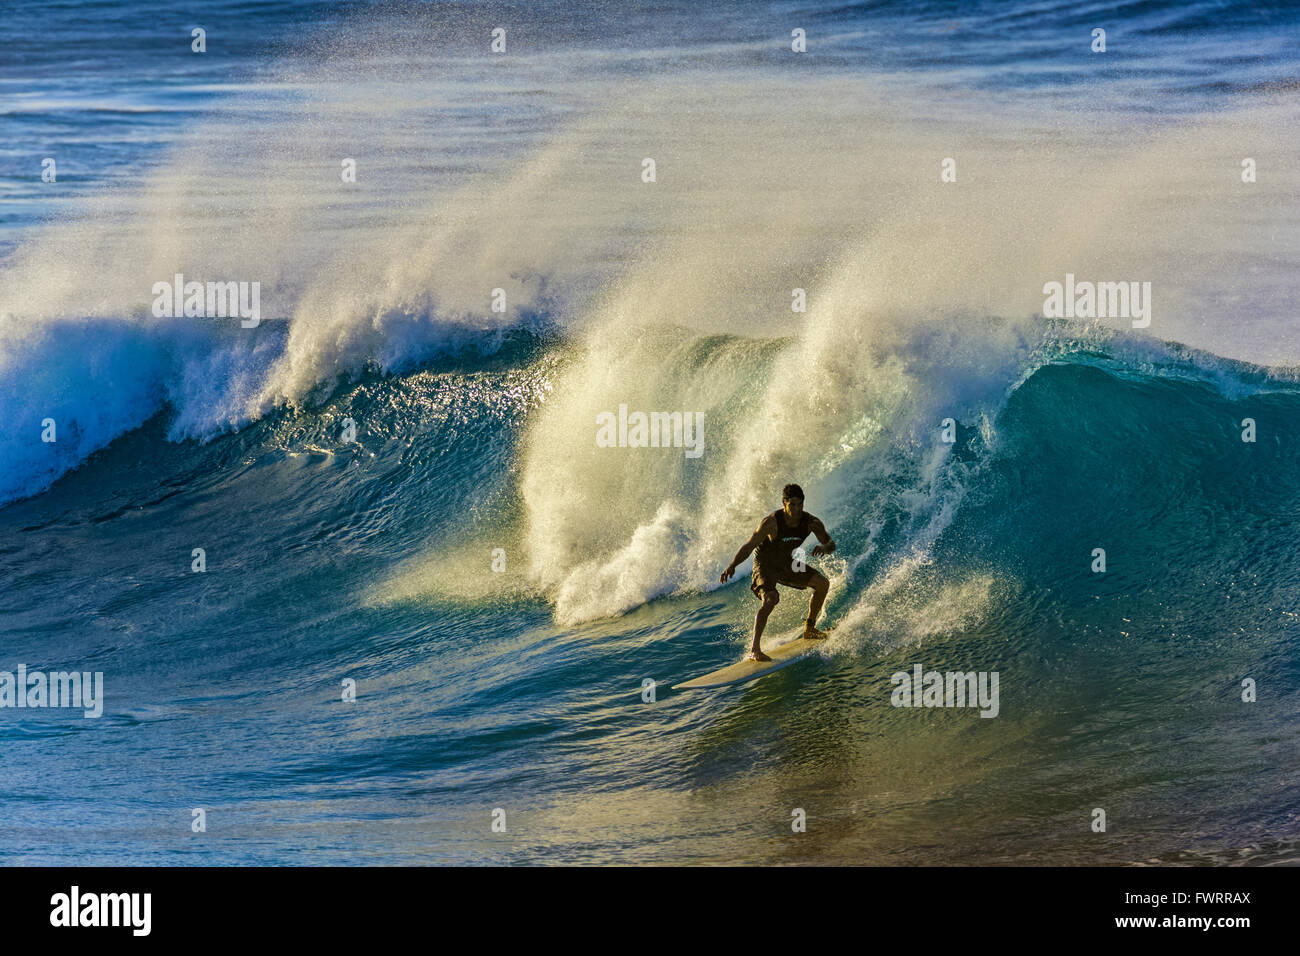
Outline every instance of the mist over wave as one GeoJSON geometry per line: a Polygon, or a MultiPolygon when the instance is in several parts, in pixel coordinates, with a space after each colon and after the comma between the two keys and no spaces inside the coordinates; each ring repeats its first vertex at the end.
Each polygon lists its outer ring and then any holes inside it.
{"type": "MultiPolygon", "coordinates": [[[[1280,201],[1295,170],[1296,105],[1291,97],[1254,97],[1245,105],[1139,132],[1129,117],[1076,112],[1068,126],[1052,110],[982,103],[968,92],[920,90],[909,99],[886,80],[766,70],[742,58],[675,77],[628,75],[588,53],[567,81],[551,56],[522,56],[477,94],[516,122],[493,137],[499,148],[492,160],[466,162],[463,143],[490,135],[483,116],[414,93],[443,76],[452,59],[428,56],[400,20],[357,21],[334,50],[310,66],[291,60],[258,80],[268,91],[253,111],[245,89],[194,127],[137,189],[122,187],[86,202],[76,220],[50,222],[0,264],[0,377],[6,422],[0,501],[37,493],[92,452],[166,408],[173,440],[209,437],[310,399],[340,376],[409,370],[449,352],[495,350],[507,329],[555,330],[581,341],[618,340],[626,355],[598,343],[600,359],[634,367],[697,402],[689,384],[632,356],[649,354],[631,330],[663,326],[797,342],[781,362],[798,364],[799,387],[779,373],[762,395],[744,396],[750,428],[728,466],[733,490],[709,489],[711,513],[754,503],[753,476],[839,439],[867,407],[913,400],[892,364],[912,361],[894,350],[967,352],[964,358],[921,357],[951,366],[952,384],[928,381],[913,418],[963,400],[965,391],[1005,392],[1022,335],[995,342],[958,341],[963,322],[989,316],[1019,324],[1043,309],[1042,283],[1065,277],[1151,281],[1156,315],[1148,334],[1269,365],[1297,362],[1293,342],[1277,334],[1297,290],[1297,224],[1280,201]],[[180,273],[189,279],[260,281],[266,322],[257,330],[228,329],[207,320],[154,319],[151,287],[180,273]],[[58,450],[32,448],[24,437],[51,416],[76,437],[58,450]],[[1246,188],[1237,176],[1242,141],[1263,165],[1259,182],[1246,188]],[[544,82],[562,106],[545,107],[527,92],[544,82]],[[358,160],[357,183],[340,182],[339,159],[358,160]],[[954,156],[959,181],[940,183],[939,161],[954,156]],[[808,313],[789,312],[792,289],[807,290],[808,313]],[[644,157],[657,163],[657,182],[640,181],[644,157]],[[779,447],[796,423],[801,436],[784,454],[779,447]]],[[[577,368],[562,401],[596,399],[577,368]]],[[[469,76],[492,76],[486,63],[454,60],[469,76]]]]}
{"type": "MultiPolygon", "coordinates": [[[[1294,306],[1300,288],[1293,10],[1285,5],[1036,5],[926,1],[834,7],[659,4],[650,13],[571,5],[214,4],[260,25],[198,58],[150,37],[155,11],[124,7],[105,33],[83,43],[65,7],[19,8],[0,34],[71,35],[68,45],[6,44],[0,161],[27,171],[0,179],[0,614],[14,659],[101,666],[114,677],[102,735],[44,713],[0,725],[17,776],[0,800],[14,832],[56,856],[84,849],[61,835],[95,823],[86,859],[121,863],[119,847],[221,862],[415,860],[932,862],[927,834],[966,833],[950,862],[1295,861],[1294,741],[1300,373],[1294,306]],[[730,696],[669,694],[669,683],[735,659],[747,642],[755,601],[717,576],[791,480],[836,537],[824,654],[730,696]],[[877,690],[913,663],[1003,672],[1007,697],[998,721],[901,713],[877,690]],[[260,281],[262,321],[155,318],[152,287],[180,273],[189,281],[260,281]],[[1152,324],[1044,318],[1045,282],[1149,281],[1152,324]],[[702,451],[600,447],[596,420],[619,409],[697,414],[702,451]],[[824,794],[824,821],[795,851],[735,821],[794,792],[824,794]],[[219,806],[230,825],[199,847],[166,818],[140,843],[140,820],[169,814],[158,793],[219,806]],[[1100,797],[1130,820],[1100,848],[1073,815],[1100,797]],[[478,800],[514,808],[509,845],[479,840],[478,800]],[[46,190],[27,167],[46,142],[59,142],[60,181],[46,190]],[[1088,29],[1105,19],[1115,56],[1087,53],[1088,29]],[[510,18],[508,54],[486,50],[497,17],[510,18]],[[1252,710],[1236,704],[1243,677],[1269,689],[1252,710]],[[639,705],[647,676],[664,688],[659,707],[639,705]],[[791,26],[808,28],[808,55],[789,52],[791,26]],[[362,694],[340,707],[338,682],[354,676],[362,694]]],[[[805,615],[806,595],[786,592],[768,633],[786,635],[805,615]]],[[[161,5],[170,30],[190,15],[161,5]]]]}

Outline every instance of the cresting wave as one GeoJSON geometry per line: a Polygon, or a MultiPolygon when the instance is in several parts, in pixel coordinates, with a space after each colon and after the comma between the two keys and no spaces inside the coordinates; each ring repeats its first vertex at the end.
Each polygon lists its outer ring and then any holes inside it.
{"type": "MultiPolygon", "coordinates": [[[[877,391],[845,390],[806,428],[782,429],[780,401],[762,402],[806,356],[804,340],[706,336],[679,328],[632,331],[605,350],[525,334],[491,357],[460,356],[434,370],[396,375],[366,374],[305,409],[279,412],[205,445],[167,443],[164,413],[131,446],[94,456],[77,487],[104,489],[82,503],[62,498],[82,520],[108,521],[195,475],[205,476],[196,494],[244,498],[235,488],[251,463],[282,471],[269,538],[289,542],[330,528],[402,547],[429,538],[408,561],[373,584],[368,604],[451,602],[471,607],[542,598],[562,628],[597,622],[665,597],[686,597],[715,589],[717,571],[774,499],[769,474],[798,477],[841,543],[840,554],[821,563],[835,583],[830,607],[839,631],[830,651],[925,640],[1040,601],[1055,587],[1058,601],[1084,600],[1091,550],[1102,545],[1112,551],[1112,578],[1133,578],[1135,546],[1145,574],[1168,536],[1195,540],[1197,514],[1236,514],[1232,540],[1250,538],[1261,555],[1275,554],[1287,536],[1277,522],[1296,510],[1284,492],[1298,463],[1289,435],[1300,426],[1300,388],[1294,376],[1098,328],[1035,320],[1018,326],[982,320],[954,341],[999,341],[1003,363],[960,361],[951,341],[919,328],[867,372],[877,391]],[[595,409],[637,380],[639,403],[685,394],[710,410],[710,451],[697,460],[670,449],[601,448],[595,444],[595,409]],[[290,466],[300,456],[351,459],[365,467],[333,480],[290,466]],[[631,379],[626,369],[657,355],[656,377],[631,379]],[[512,575],[486,571],[493,548],[505,551],[512,575]],[[366,424],[357,442],[342,441],[339,427],[349,418],[366,424]],[[1260,425],[1256,443],[1240,440],[1245,417],[1260,425]],[[945,417],[958,421],[955,443],[939,440],[945,417]],[[1034,599],[1024,606],[1014,597],[1032,576],[1034,599]],[[384,507],[398,479],[403,505],[384,507]]],[[[1220,537],[1207,556],[1209,577],[1240,560],[1229,540],[1220,537]]],[[[1182,587],[1189,608],[1204,600],[1195,580],[1169,585],[1170,599],[1182,587]]],[[[1267,572],[1289,588],[1290,563],[1280,562],[1267,572]]]]}
{"type": "MultiPolygon", "coordinates": [[[[0,126],[0,598],[7,671],[103,673],[102,715],[64,707],[5,709],[0,732],[11,783],[0,794],[5,860],[77,863],[526,863],[933,864],[973,865],[1295,864],[1300,843],[1295,780],[1300,413],[1297,47],[1294,4],[887,1],[864,4],[436,4],[406,1],[205,3],[213,28],[202,57],[184,43],[191,9],[107,1],[89,36],[80,5],[20,4],[0,18],[0,126]],[[696,694],[672,686],[741,657],[757,602],[717,574],[792,479],[837,538],[822,653],[733,692],[696,694]],[[179,274],[198,283],[258,283],[260,322],[155,317],[152,289],[179,274]],[[996,719],[967,708],[893,706],[894,674],[997,674],[996,719]],[[665,449],[599,435],[622,410],[704,413],[665,449]],[[176,813],[183,807],[220,808],[203,840],[176,813]],[[809,809],[807,833],[781,836],[789,806],[809,809]],[[487,832],[491,807],[509,808],[509,836],[487,832]],[[493,55],[486,40],[504,21],[509,50],[493,55]],[[1115,823],[1105,835],[1088,827],[1097,806],[1115,823]],[[1108,53],[1088,48],[1095,26],[1107,28],[1108,53]]],[[[793,633],[808,595],[785,591],[767,636],[793,633]]]]}
{"type": "MultiPolygon", "coordinates": [[[[564,89],[582,108],[502,144],[497,157],[477,167],[434,167],[418,159],[401,123],[376,121],[419,105],[397,99],[382,66],[344,88],[328,81],[347,61],[292,74],[315,98],[268,110],[251,137],[244,113],[210,119],[137,192],[106,196],[78,223],[53,223],[0,266],[0,503],[38,494],[96,452],[161,414],[170,441],[207,440],[292,414],[324,414],[341,383],[452,360],[471,367],[523,334],[551,351],[545,396],[503,441],[499,471],[511,474],[511,537],[532,585],[551,600],[557,621],[572,625],[625,612],[661,595],[714,588],[718,567],[786,480],[799,480],[813,497],[810,508],[860,542],[830,564],[842,593],[872,571],[872,584],[838,612],[858,622],[926,566],[1003,439],[996,423],[1003,406],[1052,354],[1103,340],[1137,374],[1165,374],[1181,340],[1276,360],[1286,271],[1262,290],[1249,279],[1296,224],[1269,220],[1279,179],[1262,179],[1243,218],[1224,227],[1222,209],[1240,201],[1240,183],[1203,158],[1230,152],[1244,130],[1281,165],[1295,160],[1280,147],[1297,124],[1294,104],[1274,100],[1147,134],[1118,160],[1086,148],[1109,129],[1093,116],[1063,132],[1043,113],[980,113],[957,141],[911,116],[935,103],[909,103],[868,79],[727,73],[642,83],[580,77],[564,89]],[[1155,291],[1149,338],[1042,322],[1042,283],[1069,274],[1129,279],[1136,268],[1155,291]],[[155,320],[147,308],[153,283],[177,273],[201,280],[260,281],[266,320],[251,331],[217,320],[155,320]],[[619,407],[707,411],[709,451],[700,458],[598,446],[595,416],[619,407]],[[330,177],[302,173],[332,143],[365,137],[384,192],[339,190],[330,177]],[[979,454],[934,440],[944,418],[960,422],[979,454]],[[1255,324],[1227,330],[1215,321],[1231,301],[1255,324]],[[957,183],[939,183],[939,159],[959,152],[957,183]],[[655,156],[658,180],[641,181],[643,153],[655,156]],[[58,443],[35,442],[46,420],[56,423],[58,443]],[[806,290],[807,312],[790,311],[793,289],[806,290]],[[490,310],[499,289],[507,309],[490,310]]],[[[1289,378],[1285,369],[1222,372],[1224,392],[1289,378]]],[[[1204,377],[1227,365],[1202,354],[1189,365],[1204,377]]],[[[523,62],[516,83],[541,66],[523,62]]]]}
{"type": "MultiPolygon", "coordinates": [[[[1222,416],[1201,423],[1227,437],[1241,416],[1232,404],[1270,393],[1295,398],[1295,377],[1099,329],[1085,330],[1062,324],[946,320],[935,327],[914,322],[879,355],[864,338],[856,352],[818,351],[807,342],[704,338],[664,330],[596,343],[560,376],[547,403],[534,414],[527,437],[521,491],[526,514],[525,543],[536,582],[554,597],[557,620],[572,624],[625,612],[663,594],[715,588],[717,570],[772,504],[782,481],[798,478],[810,495],[810,507],[857,544],[826,563],[839,590],[856,596],[836,606],[847,630],[858,628],[888,594],[908,583],[913,572],[932,562],[936,545],[958,515],[968,492],[987,493],[988,473],[1009,455],[1019,467],[1033,469],[1035,436],[1013,421],[1009,449],[1000,416],[1026,383],[1055,375],[1048,366],[1103,367],[1140,392],[1166,380],[1214,390],[1222,416]],[[611,451],[591,442],[591,410],[630,390],[632,400],[648,407],[673,395],[710,410],[711,452],[697,463],[648,449],[611,451]],[[784,369],[808,369],[807,382],[825,381],[827,388],[792,387],[784,369]],[[956,420],[962,439],[949,445],[939,438],[945,418],[956,420]]],[[[1034,411],[1033,427],[1050,433],[1054,425],[1045,411],[1034,411]]],[[[1157,420],[1142,429],[1163,455],[1157,420]]],[[[1084,398],[1067,389],[1057,399],[1069,405],[1084,398]]],[[[1109,453],[1119,458],[1126,450],[1118,441],[1109,453]]]]}
{"type": "MultiPolygon", "coordinates": [[[[1275,270],[1266,286],[1251,280],[1265,262],[1275,266],[1296,226],[1276,211],[1279,177],[1261,178],[1238,225],[1221,224],[1224,205],[1241,204],[1240,183],[1207,163],[1186,160],[1229,150],[1245,132],[1277,165],[1295,161],[1281,146],[1297,125],[1294,103],[1268,101],[1150,135],[1116,166],[1085,148],[1106,129],[1086,116],[1067,134],[1038,114],[985,115],[962,133],[957,184],[940,184],[937,159],[957,150],[950,133],[937,133],[910,115],[934,103],[910,104],[866,81],[730,72],[648,83],[582,78],[566,90],[583,108],[501,142],[498,157],[474,167],[424,164],[399,123],[375,120],[377,102],[398,113],[417,104],[393,100],[381,67],[366,81],[343,87],[329,80],[348,63],[329,62],[313,71],[285,73],[315,98],[280,104],[254,120],[237,111],[208,118],[138,190],[109,191],[74,221],[53,223],[30,237],[0,267],[0,503],[38,493],[92,453],[166,408],[173,440],[205,440],[282,408],[309,404],[338,379],[371,369],[399,373],[462,350],[490,353],[509,329],[555,330],[626,371],[644,372],[643,394],[666,382],[632,329],[683,326],[707,333],[797,339],[788,370],[742,399],[751,423],[732,464],[734,489],[716,492],[708,511],[728,515],[753,501],[755,475],[843,435],[845,391],[875,395],[870,404],[961,402],[964,394],[906,395],[898,376],[923,339],[965,355],[976,375],[1014,367],[1022,333],[1008,329],[1000,342],[959,341],[975,316],[1000,316],[1019,326],[1042,309],[1042,282],[1068,274],[1128,277],[1136,267],[1156,291],[1152,335],[1264,362],[1286,357],[1273,330],[1297,270],[1275,270]],[[157,320],[148,311],[152,287],[176,273],[202,281],[258,281],[267,320],[255,331],[227,328],[212,320],[157,320]],[[341,190],[330,175],[303,174],[334,143],[363,137],[385,190],[341,190]],[[55,449],[31,443],[46,418],[60,424],[67,440],[55,449]],[[809,434],[789,455],[772,449],[771,429],[809,434]],[[654,153],[660,174],[655,184],[640,181],[642,153],[654,153]],[[1238,328],[1214,320],[1226,302],[1237,304],[1238,328]],[[790,312],[792,289],[807,290],[808,313],[790,312]]],[[[577,369],[573,392],[598,388],[577,369]]]]}
{"type": "MultiPolygon", "coordinates": [[[[834,529],[842,551],[820,562],[834,582],[828,614],[837,627],[826,653],[859,655],[966,634],[1004,633],[1020,641],[1055,622],[1095,614],[1094,602],[1132,591],[1121,627],[1155,629],[1219,616],[1218,592],[1245,578],[1254,584],[1233,602],[1233,626],[1269,634],[1278,626],[1274,596],[1300,587],[1300,566],[1288,554],[1289,524],[1300,517],[1289,489],[1300,454],[1290,437],[1300,425],[1300,386],[1295,377],[1102,329],[1083,330],[1066,323],[1035,323],[1020,364],[986,378],[929,359],[916,341],[889,383],[899,389],[877,403],[867,394],[837,410],[828,450],[813,447],[827,435],[773,432],[762,448],[744,443],[757,430],[742,400],[801,348],[799,341],[690,336],[683,330],[629,336],[663,359],[645,394],[679,394],[691,383],[709,383],[699,400],[715,397],[711,451],[697,462],[653,449],[598,449],[580,409],[599,406],[607,388],[624,388],[611,354],[565,346],[542,361],[538,388],[517,420],[491,443],[492,503],[464,532],[453,526],[371,590],[371,605],[485,608],[541,598],[562,630],[606,632],[603,622],[662,599],[655,622],[717,587],[716,574],[777,494],[762,478],[769,466],[797,468],[816,510],[834,529]],[[966,398],[953,444],[939,441],[941,406],[916,397],[938,388],[966,398]],[[501,548],[515,574],[488,572],[488,544],[501,548]],[[1266,423],[1254,442],[1242,441],[1244,420],[1266,423]],[[1099,547],[1110,556],[1106,575],[1089,573],[1099,547]],[[1192,554],[1196,573],[1169,563],[1192,554]],[[576,375],[591,381],[587,392],[572,388],[576,375]]],[[[453,463],[412,494],[429,499],[433,521],[477,501],[480,469],[453,463]]],[[[778,610],[778,627],[797,621],[804,604],[794,595],[778,610]]]]}

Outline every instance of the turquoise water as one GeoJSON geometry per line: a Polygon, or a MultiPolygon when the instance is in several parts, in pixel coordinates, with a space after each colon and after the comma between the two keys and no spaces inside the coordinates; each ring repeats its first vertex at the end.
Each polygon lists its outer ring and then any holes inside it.
{"type": "MultiPolygon", "coordinates": [[[[1300,429],[1295,335],[1294,8],[1205,4],[1120,7],[928,4],[595,11],[558,7],[279,5],[208,7],[209,53],[189,54],[187,8],[22,5],[0,25],[0,173],[0,669],[103,671],[105,712],[0,709],[0,859],[7,863],[1272,863],[1296,861],[1300,429]],[[834,534],[826,650],[761,681],[710,695],[669,689],[742,655],[757,602],[716,577],[790,480],[834,534]],[[1042,319],[1042,285],[1066,276],[1153,282],[1153,326],[1042,319]],[[153,318],[150,285],[175,273],[261,281],[262,323],[153,318]],[[595,415],[628,407],[704,412],[704,453],[596,446],[595,415]],[[999,673],[1000,713],[891,707],[892,673],[928,669],[999,673]],[[1088,59],[1093,24],[1110,25],[1110,60],[1088,59]],[[494,61],[483,37],[506,22],[509,52],[494,61]],[[809,31],[807,60],[786,55],[792,26],[809,31]],[[1252,193],[1237,175],[1243,154],[1262,168],[1252,193]],[[959,191],[937,182],[945,156],[956,156],[959,191]],[[355,189],[337,179],[347,156],[359,161],[355,189]],[[59,182],[40,182],[43,156],[58,159],[59,182]],[[794,287],[807,288],[808,312],[789,311],[794,287]],[[46,43],[89,16],[96,29],[46,43]]],[[[807,596],[787,591],[771,628],[793,633],[807,596]]]]}

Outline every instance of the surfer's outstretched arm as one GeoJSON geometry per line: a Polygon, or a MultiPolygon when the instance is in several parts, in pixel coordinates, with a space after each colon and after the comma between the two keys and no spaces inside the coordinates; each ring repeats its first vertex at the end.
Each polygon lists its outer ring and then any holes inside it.
{"type": "Polygon", "coordinates": [[[770,515],[765,517],[749,540],[740,549],[729,566],[725,569],[720,578],[721,583],[725,583],[734,575],[736,567],[741,563],[760,545],[772,519],[770,515]]]}

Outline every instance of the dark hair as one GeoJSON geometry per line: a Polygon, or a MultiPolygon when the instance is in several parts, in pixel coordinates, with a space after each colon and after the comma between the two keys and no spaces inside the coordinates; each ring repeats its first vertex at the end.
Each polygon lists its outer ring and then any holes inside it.
{"type": "Polygon", "coordinates": [[[784,486],[782,493],[782,501],[798,498],[801,502],[805,497],[802,488],[797,484],[792,483],[784,486]]]}

